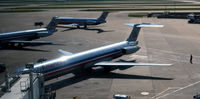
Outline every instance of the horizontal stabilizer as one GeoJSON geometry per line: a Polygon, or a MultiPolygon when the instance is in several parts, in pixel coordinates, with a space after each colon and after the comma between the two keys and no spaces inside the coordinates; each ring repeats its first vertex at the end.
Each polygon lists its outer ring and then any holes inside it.
{"type": "Polygon", "coordinates": [[[101,62],[94,64],[97,66],[172,66],[172,64],[164,64],[150,63],[140,63],[126,62],[101,62]]]}
{"type": "Polygon", "coordinates": [[[136,25],[136,27],[164,27],[164,25],[154,24],[143,24],[145,23],[140,24],[134,24],[128,23],[124,25],[135,27],[134,26],[136,25]]]}
{"type": "Polygon", "coordinates": [[[64,55],[67,56],[69,56],[73,54],[73,53],[65,51],[61,49],[57,50],[64,55]]]}
{"type": "Polygon", "coordinates": [[[163,27],[163,25],[153,24],[147,23],[135,24],[131,23],[128,23],[124,25],[131,26],[133,28],[130,35],[129,36],[127,40],[127,41],[131,42],[129,41],[137,41],[137,40],[141,27],[163,27]]]}

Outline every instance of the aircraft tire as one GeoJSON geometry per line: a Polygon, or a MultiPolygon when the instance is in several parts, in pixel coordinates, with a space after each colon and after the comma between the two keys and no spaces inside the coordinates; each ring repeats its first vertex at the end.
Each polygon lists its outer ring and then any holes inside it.
{"type": "Polygon", "coordinates": [[[37,63],[40,63],[47,60],[48,59],[43,58],[41,58],[37,60],[37,63]]]}
{"type": "Polygon", "coordinates": [[[9,44],[4,44],[0,46],[2,48],[8,48],[9,46],[9,44]]]}
{"type": "Polygon", "coordinates": [[[18,43],[17,48],[22,48],[24,44],[22,43],[18,43]]]}
{"type": "Polygon", "coordinates": [[[104,67],[104,72],[107,73],[108,73],[112,70],[111,67],[104,67]]]}
{"type": "Polygon", "coordinates": [[[85,73],[92,73],[92,68],[88,68],[84,70],[87,72],[85,73]]]}
{"type": "Polygon", "coordinates": [[[87,27],[87,25],[84,25],[85,30],[87,27]]]}

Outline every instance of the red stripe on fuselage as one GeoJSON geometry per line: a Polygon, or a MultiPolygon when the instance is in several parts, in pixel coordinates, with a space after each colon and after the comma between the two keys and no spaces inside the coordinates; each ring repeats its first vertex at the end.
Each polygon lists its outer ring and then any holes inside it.
{"type": "Polygon", "coordinates": [[[113,56],[119,54],[121,54],[121,51],[119,51],[112,53],[113,54],[103,56],[98,58],[87,61],[70,66],[72,67],[62,69],[48,73],[44,74],[44,76],[47,76],[45,77],[50,76],[51,76],[51,75],[56,73],[61,72],[75,68],[79,66],[93,62],[99,60],[113,56]]]}

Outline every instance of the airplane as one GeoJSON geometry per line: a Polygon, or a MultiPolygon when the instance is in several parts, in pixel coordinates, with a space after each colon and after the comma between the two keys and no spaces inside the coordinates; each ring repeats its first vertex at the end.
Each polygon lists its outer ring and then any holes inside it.
{"type": "MultiPolygon", "coordinates": [[[[32,71],[35,73],[42,73],[46,81],[47,80],[61,76],[68,73],[74,73],[76,76],[76,72],[81,71],[93,70],[92,69],[92,67],[96,67],[99,66],[103,67],[105,72],[108,72],[112,70],[112,68],[116,68],[121,70],[132,67],[133,66],[170,66],[173,64],[166,64],[146,63],[124,62],[111,62],[111,60],[115,59],[121,56],[131,54],[137,52],[140,48],[141,47],[137,46],[138,43],[137,38],[141,27],[163,27],[163,25],[142,24],[126,24],[126,25],[134,27],[130,35],[127,40],[121,42],[108,45],[77,53],[73,53],[69,52],[59,49],[59,52],[63,54],[61,57],[50,60],[49,60],[34,64],[32,71]]],[[[13,73],[14,75],[21,74],[25,74],[29,72],[28,68],[22,67],[21,67],[13,73]]]]}
{"type": "Polygon", "coordinates": [[[105,20],[109,12],[105,11],[104,11],[99,18],[89,18],[91,19],[87,18],[89,19],[84,18],[80,18],[66,17],[57,17],[56,20],[58,24],[64,24],[73,26],[77,26],[77,28],[80,28],[80,26],[84,26],[84,28],[87,28],[87,25],[97,25],[102,23],[106,23],[106,20],[105,20]]]}
{"type": "Polygon", "coordinates": [[[190,14],[189,14],[187,18],[189,19],[188,23],[200,23],[200,15],[190,14]]]}
{"type": "Polygon", "coordinates": [[[44,28],[29,30],[20,31],[4,33],[0,33],[0,46],[1,48],[12,47],[19,47],[19,48],[27,46],[34,46],[41,45],[52,44],[51,42],[47,41],[32,41],[32,40],[51,35],[55,32],[57,31],[56,28],[56,17],[53,17],[49,24],[44,28]]]}

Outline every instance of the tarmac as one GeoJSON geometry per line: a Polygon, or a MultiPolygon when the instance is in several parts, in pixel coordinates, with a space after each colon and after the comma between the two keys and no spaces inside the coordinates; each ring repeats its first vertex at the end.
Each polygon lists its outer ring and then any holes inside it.
{"type": "MultiPolygon", "coordinates": [[[[136,53],[122,57],[119,59],[131,60],[135,60],[138,62],[165,63],[170,63],[174,66],[166,67],[153,67],[145,66],[137,67],[132,67],[125,70],[116,70],[107,74],[102,72],[102,70],[98,68],[93,68],[95,69],[93,73],[77,77],[73,77],[73,73],[45,82],[45,86],[51,86],[52,90],[56,90],[56,99],[71,99],[76,96],[80,99],[112,99],[114,94],[123,94],[130,95],[132,99],[191,99],[195,95],[200,92],[200,66],[199,68],[200,60],[200,37],[199,24],[188,24],[187,20],[177,19],[171,19],[141,18],[132,18],[128,17],[128,12],[115,12],[108,14],[107,23],[96,26],[89,26],[88,29],[77,29],[74,27],[66,26],[58,27],[58,32],[48,37],[39,39],[37,40],[51,41],[56,45],[48,45],[33,47],[26,47],[22,50],[12,49],[0,49],[0,62],[4,62],[10,73],[14,72],[18,68],[30,62],[36,62],[39,58],[53,59],[62,55],[56,50],[61,49],[74,53],[122,41],[127,39],[130,33],[132,28],[123,24],[128,23],[142,23],[163,24],[164,28],[143,28],[140,33],[138,39],[141,49],[136,53]],[[190,64],[190,55],[193,54],[193,64],[190,64]]],[[[34,22],[39,21],[43,21],[46,26],[53,16],[57,16],[95,18],[100,16],[101,12],[81,12],[74,10],[48,10],[50,11],[26,13],[4,13],[0,14],[0,18],[1,22],[0,27],[0,33],[38,28],[34,26],[34,22]]],[[[3,72],[0,75],[0,82],[2,83],[4,79],[3,76],[3,72]]]]}

